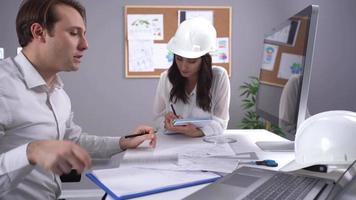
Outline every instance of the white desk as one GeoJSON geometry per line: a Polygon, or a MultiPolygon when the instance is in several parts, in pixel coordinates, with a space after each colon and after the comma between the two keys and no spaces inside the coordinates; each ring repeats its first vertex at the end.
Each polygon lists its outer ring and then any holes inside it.
{"type": "MultiPolygon", "coordinates": [[[[285,141],[285,139],[265,130],[228,130],[223,134],[237,140],[237,142],[230,144],[235,153],[237,154],[249,152],[255,152],[259,160],[268,159],[272,159],[279,163],[278,167],[273,168],[262,166],[257,166],[263,168],[267,168],[271,170],[277,170],[285,165],[294,159],[294,152],[269,152],[263,151],[254,143],[258,141],[285,141]]],[[[61,198],[73,199],[78,198],[88,198],[99,199],[103,196],[104,192],[100,189],[86,177],[82,174],[82,179],[80,183],[63,183],[63,190],[61,198]]],[[[168,149],[177,146],[189,144],[194,144],[202,142],[203,138],[190,138],[180,135],[158,135],[157,142],[157,149],[168,149]]],[[[206,186],[207,184],[161,193],[150,195],[136,199],[144,200],[171,199],[181,199],[206,186]]],[[[98,162],[94,163],[94,169],[118,167],[121,159],[122,161],[123,154],[118,154],[110,160],[98,162]]],[[[350,187],[350,191],[345,199],[348,199],[349,196],[354,197],[356,192],[354,190],[356,184],[350,187]]],[[[330,179],[330,174],[326,175],[319,173],[318,174],[322,177],[328,176],[330,179]]],[[[339,174],[335,174],[331,176],[336,176],[339,174]]]]}
{"type": "MultiPolygon", "coordinates": [[[[284,141],[285,139],[278,136],[265,130],[227,130],[225,134],[236,139],[238,141],[230,145],[236,153],[255,152],[259,159],[272,159],[278,162],[279,166],[275,168],[267,168],[276,170],[288,163],[294,158],[294,153],[290,152],[265,152],[260,150],[255,144],[256,141],[284,141]]],[[[93,183],[84,175],[82,175],[82,180],[78,183],[63,183],[63,189],[61,198],[79,198],[102,197],[104,192],[93,183]]],[[[202,138],[190,138],[180,135],[158,135],[157,142],[157,148],[163,149],[184,144],[192,144],[202,142],[202,138]]],[[[205,186],[205,184],[193,187],[177,190],[142,197],[139,199],[181,199],[205,186]]],[[[94,162],[94,169],[119,167],[119,163],[122,158],[122,154],[121,154],[115,156],[110,160],[98,162],[94,162]]]]}

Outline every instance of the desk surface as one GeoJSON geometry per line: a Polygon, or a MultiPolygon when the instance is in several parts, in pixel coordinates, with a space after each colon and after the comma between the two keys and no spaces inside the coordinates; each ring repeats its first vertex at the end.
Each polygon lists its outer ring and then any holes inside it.
{"type": "MultiPolygon", "coordinates": [[[[258,141],[286,141],[285,139],[279,136],[265,130],[226,130],[224,135],[234,138],[237,142],[230,144],[236,154],[255,152],[259,160],[268,159],[272,159],[278,162],[279,166],[275,168],[270,168],[262,166],[257,167],[272,169],[273,170],[277,170],[285,165],[295,158],[293,152],[271,152],[263,151],[254,143],[258,141]]],[[[69,198],[102,197],[104,192],[100,189],[86,177],[82,176],[81,182],[77,183],[63,183],[63,189],[61,198],[69,198]]],[[[203,142],[203,138],[190,138],[180,135],[162,135],[158,134],[157,143],[157,147],[155,148],[163,149],[184,144],[191,144],[203,142]]],[[[196,186],[152,195],[139,198],[140,199],[148,200],[152,199],[181,199],[198,190],[206,186],[208,184],[196,186]]],[[[123,153],[116,155],[110,160],[94,161],[94,169],[113,168],[118,167],[123,156],[123,153]]]]}
{"type": "MultiPolygon", "coordinates": [[[[275,159],[279,164],[279,166],[276,170],[281,166],[283,166],[289,162],[294,158],[294,154],[291,152],[265,152],[260,150],[258,146],[254,145],[256,141],[285,141],[285,139],[265,130],[226,130],[224,134],[237,140],[237,142],[230,144],[235,153],[256,152],[258,159],[275,159]]],[[[63,183],[63,188],[61,198],[73,198],[96,197],[101,197],[105,193],[100,189],[86,177],[83,174],[81,181],[76,183],[63,183]]],[[[197,143],[202,142],[202,138],[190,138],[180,135],[164,135],[158,134],[157,148],[163,149],[182,144],[197,143]]],[[[174,199],[180,199],[204,187],[206,185],[201,185],[193,187],[147,196],[139,199],[172,199],[172,197],[177,197],[174,199]]],[[[118,167],[124,153],[121,153],[112,157],[110,160],[93,160],[93,169],[101,169],[118,167]]]]}

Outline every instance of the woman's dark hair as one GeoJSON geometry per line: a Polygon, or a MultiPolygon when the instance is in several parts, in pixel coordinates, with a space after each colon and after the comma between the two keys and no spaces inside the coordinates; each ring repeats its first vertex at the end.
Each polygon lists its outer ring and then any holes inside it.
{"type": "Polygon", "coordinates": [[[85,23],[86,21],[86,12],[84,7],[78,2],[74,0],[24,0],[21,5],[17,15],[16,22],[16,29],[19,42],[20,46],[23,47],[27,46],[28,43],[32,41],[33,37],[31,31],[31,26],[35,23],[39,23],[43,27],[48,30],[50,35],[54,27],[54,25],[59,19],[54,9],[56,5],[66,5],[71,7],[78,11],[82,17],[85,23]]]}
{"type": "MultiPolygon", "coordinates": [[[[210,54],[206,54],[201,57],[202,60],[199,72],[198,71],[197,90],[196,88],[197,94],[197,98],[196,102],[199,107],[205,111],[210,112],[211,108],[211,95],[210,91],[212,84],[212,80],[213,76],[212,71],[212,59],[210,54]]],[[[172,65],[168,71],[168,76],[169,80],[173,86],[170,92],[170,101],[175,103],[179,100],[186,104],[189,100],[188,95],[185,89],[187,83],[187,79],[181,75],[175,60],[176,55],[175,54],[172,65]]]]}

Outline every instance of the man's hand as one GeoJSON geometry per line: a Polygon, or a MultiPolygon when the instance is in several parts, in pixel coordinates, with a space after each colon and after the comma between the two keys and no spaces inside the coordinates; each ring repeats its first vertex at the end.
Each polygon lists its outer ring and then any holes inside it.
{"type": "Polygon", "coordinates": [[[87,152],[87,151],[78,145],[70,141],[48,140],[40,140],[38,141],[34,141],[28,144],[27,149],[27,156],[30,164],[40,166],[45,169],[60,175],[68,173],[73,169],[77,170],[78,173],[82,173],[85,169],[89,169],[91,166],[91,158],[87,152]]]}
{"type": "Polygon", "coordinates": [[[126,138],[124,137],[120,138],[119,144],[121,149],[123,150],[136,148],[138,146],[146,140],[150,140],[150,145],[153,149],[155,147],[156,143],[156,136],[153,128],[149,126],[141,125],[142,126],[138,126],[133,133],[133,134],[148,133],[146,134],[130,138],[126,138]]]}

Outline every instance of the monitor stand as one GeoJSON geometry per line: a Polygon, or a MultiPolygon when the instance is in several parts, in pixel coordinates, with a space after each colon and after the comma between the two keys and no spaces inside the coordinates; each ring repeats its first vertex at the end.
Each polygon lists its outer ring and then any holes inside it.
{"type": "Polygon", "coordinates": [[[290,141],[258,141],[260,142],[256,142],[256,144],[260,149],[264,151],[281,152],[294,152],[294,142],[290,141]]]}

